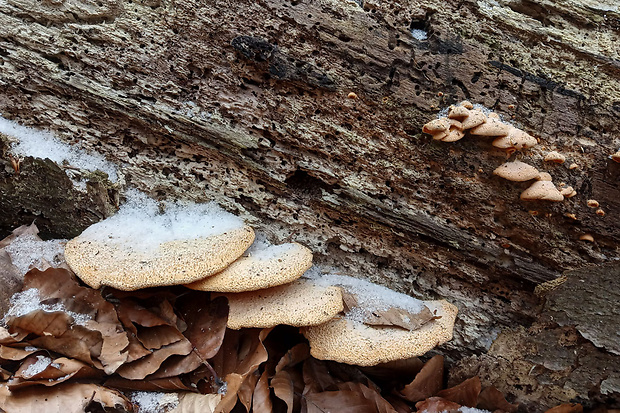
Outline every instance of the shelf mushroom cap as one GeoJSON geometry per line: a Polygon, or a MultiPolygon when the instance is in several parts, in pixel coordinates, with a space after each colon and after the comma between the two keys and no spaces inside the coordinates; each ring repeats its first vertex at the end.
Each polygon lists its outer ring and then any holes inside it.
{"type": "Polygon", "coordinates": [[[508,134],[513,126],[503,123],[500,119],[493,117],[488,117],[485,123],[479,125],[470,130],[471,135],[486,136],[504,136],[508,134]]]}
{"type": "Polygon", "coordinates": [[[519,129],[514,127],[510,127],[506,135],[507,136],[502,136],[494,140],[492,143],[493,146],[502,149],[519,149],[530,148],[537,145],[538,141],[534,137],[519,129]]]}
{"type": "Polygon", "coordinates": [[[154,251],[141,251],[132,249],[130,245],[112,244],[77,237],[66,244],[65,253],[66,261],[79,278],[92,288],[108,286],[125,291],[131,291],[150,287],[185,284],[193,282],[218,272],[225,268],[238,258],[252,243],[255,234],[250,227],[245,226],[222,234],[204,238],[170,241],[162,244],[154,251]]]}
{"type": "Polygon", "coordinates": [[[458,311],[455,306],[443,300],[437,301],[425,301],[424,304],[435,314],[441,317],[426,324],[416,330],[409,331],[404,329],[393,327],[375,327],[343,317],[338,317],[321,325],[303,328],[302,332],[309,342],[312,356],[319,359],[335,361],[360,366],[371,366],[386,362],[414,357],[423,355],[435,347],[448,341],[452,338],[455,319],[458,311]]]}
{"type": "Polygon", "coordinates": [[[448,118],[453,119],[459,120],[461,121],[469,116],[469,112],[471,111],[465,107],[460,105],[458,106],[451,106],[449,109],[448,114],[448,118]]]}
{"type": "Polygon", "coordinates": [[[520,199],[526,201],[543,200],[557,202],[563,201],[564,197],[551,181],[541,180],[535,182],[527,189],[521,194],[520,199]]]}
{"type": "Polygon", "coordinates": [[[520,161],[514,161],[512,162],[507,162],[503,164],[494,170],[494,174],[503,178],[511,181],[522,182],[538,178],[540,173],[536,168],[530,165],[520,161]]]}
{"type": "Polygon", "coordinates": [[[224,294],[228,299],[230,311],[227,326],[232,329],[249,328],[267,328],[282,324],[299,327],[316,325],[327,322],[343,310],[343,302],[341,289],[334,286],[326,286],[318,285],[311,280],[299,279],[292,283],[258,291],[224,294]]]}
{"type": "Polygon", "coordinates": [[[547,162],[552,162],[560,164],[564,163],[566,161],[566,157],[562,154],[557,152],[558,151],[551,151],[544,157],[544,161],[547,162]]]}
{"type": "Polygon", "coordinates": [[[462,120],[462,124],[464,129],[470,129],[478,126],[484,124],[487,120],[486,114],[480,110],[476,109],[472,109],[466,118],[462,120]]]}
{"type": "Polygon", "coordinates": [[[440,119],[436,119],[429,122],[424,125],[422,130],[426,133],[433,135],[438,134],[436,133],[444,132],[448,130],[451,124],[448,118],[441,118],[440,119]]]}
{"type": "Polygon", "coordinates": [[[76,275],[92,288],[109,286],[122,290],[130,291],[148,287],[187,284],[219,272],[236,260],[252,243],[255,237],[253,229],[245,225],[241,219],[227,212],[214,203],[202,204],[160,203],[136,191],[128,193],[128,200],[115,215],[89,227],[80,235],[66,244],[65,259],[76,275]]]}
{"type": "Polygon", "coordinates": [[[191,289],[218,292],[238,292],[253,291],[272,287],[292,282],[302,276],[312,265],[312,252],[304,246],[296,243],[289,243],[281,245],[269,245],[263,248],[249,249],[250,255],[245,256],[248,252],[222,271],[216,274],[185,286],[191,289]]]}

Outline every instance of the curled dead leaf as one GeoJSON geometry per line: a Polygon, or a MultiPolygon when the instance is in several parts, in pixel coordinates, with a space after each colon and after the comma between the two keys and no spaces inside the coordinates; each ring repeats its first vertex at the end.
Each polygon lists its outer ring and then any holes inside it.
{"type": "Polygon", "coordinates": [[[441,397],[467,407],[475,407],[478,401],[478,397],[481,391],[481,383],[478,376],[474,376],[453,387],[441,391],[437,393],[437,396],[441,397]]]}
{"type": "Polygon", "coordinates": [[[416,402],[435,395],[441,390],[443,383],[444,357],[440,355],[436,355],[424,364],[424,365],[420,371],[415,377],[413,381],[400,390],[400,394],[406,399],[412,402],[416,402]]]}

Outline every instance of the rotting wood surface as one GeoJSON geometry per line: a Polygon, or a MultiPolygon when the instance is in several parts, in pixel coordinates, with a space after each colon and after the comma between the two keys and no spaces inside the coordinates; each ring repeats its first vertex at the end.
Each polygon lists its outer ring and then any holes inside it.
{"type": "MultiPolygon", "coordinates": [[[[456,339],[445,348],[457,356],[484,351],[503,326],[526,325],[536,316],[539,303],[532,293],[535,285],[558,277],[562,271],[617,258],[620,235],[620,165],[607,158],[620,147],[620,48],[620,13],[614,1],[462,1],[356,2],[342,0],[225,2],[146,0],[58,1],[6,0],[0,4],[0,107],[1,116],[32,126],[52,129],[65,140],[99,152],[122,165],[126,181],[159,197],[216,200],[277,240],[294,239],[315,251],[316,261],[424,298],[445,297],[460,307],[456,339]],[[540,146],[516,156],[577,189],[578,195],[559,204],[525,203],[518,198],[525,185],[494,178],[491,172],[506,159],[481,138],[450,143],[434,142],[420,130],[439,110],[464,99],[489,107],[540,139],[540,146]],[[544,163],[542,157],[554,149],[569,159],[564,165],[544,163]],[[597,199],[607,215],[602,218],[586,206],[586,199],[597,199]],[[595,244],[577,240],[582,233],[593,234],[595,244]],[[353,91],[358,99],[346,98],[353,91]]],[[[45,211],[46,233],[69,234],[76,228],[53,227],[53,211],[45,211]]]]}

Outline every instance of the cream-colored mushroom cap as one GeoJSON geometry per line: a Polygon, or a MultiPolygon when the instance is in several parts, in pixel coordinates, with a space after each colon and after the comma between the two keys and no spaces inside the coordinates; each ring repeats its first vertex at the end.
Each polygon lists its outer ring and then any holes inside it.
{"type": "Polygon", "coordinates": [[[614,153],[615,154],[610,155],[611,159],[616,162],[620,163],[620,149],[619,151],[614,153]]]}
{"type": "Polygon", "coordinates": [[[568,187],[562,189],[560,192],[563,196],[567,198],[571,198],[578,194],[577,193],[572,186],[568,186],[568,187]]]}
{"type": "Polygon", "coordinates": [[[296,243],[291,243],[280,245],[271,245],[263,242],[257,246],[257,240],[244,255],[222,271],[216,274],[185,286],[192,289],[205,291],[224,292],[240,292],[260,290],[292,282],[302,276],[312,265],[312,252],[304,246],[296,243]]]}
{"type": "Polygon", "coordinates": [[[309,342],[312,356],[319,359],[335,361],[360,366],[371,366],[386,362],[414,357],[423,355],[435,347],[450,340],[453,335],[453,328],[458,309],[453,305],[443,300],[438,301],[425,301],[424,304],[436,315],[441,317],[425,324],[417,330],[410,331],[394,327],[373,327],[360,322],[340,316],[324,324],[311,327],[303,328],[302,332],[309,342]]]}
{"type": "Polygon", "coordinates": [[[472,110],[474,106],[473,105],[470,101],[465,100],[460,103],[459,106],[466,107],[464,108],[472,110]]]}
{"type": "Polygon", "coordinates": [[[426,133],[433,135],[437,133],[447,131],[451,124],[448,118],[441,118],[440,119],[436,119],[429,122],[424,125],[422,130],[426,133]]]}
{"type": "Polygon", "coordinates": [[[518,149],[530,148],[537,145],[538,141],[533,137],[525,132],[519,129],[511,126],[506,136],[499,137],[492,142],[492,146],[502,149],[509,149],[513,148],[518,149]]]}
{"type": "Polygon", "coordinates": [[[494,170],[494,174],[511,181],[521,182],[530,180],[538,178],[540,173],[536,168],[530,165],[520,161],[514,161],[505,163],[494,170]]]}
{"type": "Polygon", "coordinates": [[[117,214],[86,229],[81,235],[66,244],[65,259],[76,275],[93,288],[109,286],[122,290],[134,290],[150,287],[190,283],[221,271],[240,256],[254,241],[254,231],[239,218],[225,211],[215,204],[159,204],[145,195],[133,194],[134,198],[123,205],[117,214]]]}
{"type": "Polygon", "coordinates": [[[557,202],[563,201],[564,197],[557,189],[554,184],[550,181],[536,181],[527,189],[521,194],[520,199],[523,200],[543,200],[557,202]]]}
{"type": "Polygon", "coordinates": [[[469,115],[469,109],[468,109],[463,106],[451,106],[449,109],[448,114],[448,118],[453,119],[462,120],[468,117],[469,115]]]}
{"type": "Polygon", "coordinates": [[[563,154],[561,154],[556,151],[551,151],[553,152],[549,152],[544,158],[544,161],[548,162],[552,162],[561,164],[565,162],[566,158],[563,154]]]}
{"type": "Polygon", "coordinates": [[[327,322],[343,310],[343,302],[341,289],[334,286],[324,286],[318,285],[311,280],[301,278],[289,284],[262,290],[250,292],[222,294],[228,298],[230,311],[227,326],[232,329],[249,328],[268,328],[281,324],[299,327],[315,325],[327,322]]]}
{"type": "Polygon", "coordinates": [[[462,120],[463,129],[470,129],[481,125],[486,122],[487,118],[485,114],[480,110],[472,109],[466,118],[462,120]]]}
{"type": "Polygon", "coordinates": [[[486,136],[504,136],[508,134],[512,126],[507,124],[502,123],[500,119],[492,117],[487,117],[486,122],[482,124],[471,129],[470,133],[473,135],[486,136]]]}
{"type": "Polygon", "coordinates": [[[538,178],[539,181],[552,181],[552,178],[550,174],[546,172],[540,172],[538,178]]]}

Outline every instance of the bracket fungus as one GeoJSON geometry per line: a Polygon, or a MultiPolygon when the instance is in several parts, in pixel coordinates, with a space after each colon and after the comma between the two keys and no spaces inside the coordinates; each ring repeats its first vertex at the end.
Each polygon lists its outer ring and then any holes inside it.
{"type": "Polygon", "coordinates": [[[540,172],[534,167],[530,165],[520,161],[513,161],[504,163],[493,171],[494,174],[508,180],[518,182],[522,182],[531,180],[539,178],[540,172]]]}
{"type": "Polygon", "coordinates": [[[564,196],[560,193],[551,180],[540,180],[535,182],[527,189],[521,193],[520,198],[521,200],[528,201],[542,200],[556,202],[560,202],[564,200],[564,196]]]}
{"type": "Polygon", "coordinates": [[[336,361],[361,366],[371,366],[386,362],[419,356],[452,338],[454,323],[458,309],[453,305],[443,300],[433,301],[421,301],[369,282],[341,275],[323,275],[312,279],[321,285],[342,287],[345,300],[345,309],[344,313],[323,324],[303,328],[302,332],[309,342],[312,356],[320,359],[336,361]]]}
{"type": "Polygon", "coordinates": [[[316,285],[312,280],[300,279],[292,283],[267,289],[249,292],[226,294],[230,308],[227,326],[232,329],[249,328],[268,328],[281,324],[299,327],[316,325],[327,322],[343,310],[343,303],[341,290],[337,287],[316,285]]]}
{"type": "Polygon", "coordinates": [[[556,151],[551,151],[553,152],[549,152],[544,158],[544,162],[551,162],[555,163],[562,164],[566,161],[566,157],[562,154],[561,154],[556,151]]]}
{"type": "Polygon", "coordinates": [[[493,146],[500,149],[511,150],[518,150],[530,148],[537,145],[538,141],[532,136],[522,130],[514,127],[510,127],[507,133],[503,136],[496,138],[492,143],[493,146]]]}
{"type": "Polygon", "coordinates": [[[610,155],[610,158],[614,161],[620,163],[620,150],[614,153],[615,154],[610,155]]]}
{"type": "Polygon", "coordinates": [[[291,282],[302,276],[304,272],[312,266],[312,252],[304,246],[296,243],[291,243],[280,245],[272,245],[263,240],[256,240],[252,246],[239,258],[222,271],[216,274],[187,285],[188,288],[205,291],[222,292],[238,292],[253,291],[273,287],[291,282]]]}
{"type": "Polygon", "coordinates": [[[165,213],[159,213],[160,206],[154,201],[143,196],[123,205],[117,214],[88,228],[79,236],[66,244],[65,259],[76,275],[92,288],[109,286],[122,290],[135,290],[148,287],[191,283],[221,271],[242,255],[254,240],[254,231],[239,218],[225,211],[215,204],[191,205],[165,204],[165,213]]]}

